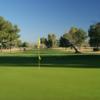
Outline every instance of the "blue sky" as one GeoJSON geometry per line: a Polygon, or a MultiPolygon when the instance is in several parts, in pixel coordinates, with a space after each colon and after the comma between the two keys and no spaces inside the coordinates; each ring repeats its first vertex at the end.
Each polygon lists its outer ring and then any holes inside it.
{"type": "Polygon", "coordinates": [[[33,42],[37,41],[38,37],[40,36],[40,37],[44,36],[46,37],[48,33],[54,33],[58,36],[64,35],[63,34],[67,31],[68,31],[70,27],[75,26],[81,28],[82,28],[87,31],[90,25],[100,21],[100,0],[0,0],[0,16],[2,16],[6,19],[10,21],[14,24],[17,24],[21,30],[20,35],[21,33],[21,39],[24,41],[33,42]]]}

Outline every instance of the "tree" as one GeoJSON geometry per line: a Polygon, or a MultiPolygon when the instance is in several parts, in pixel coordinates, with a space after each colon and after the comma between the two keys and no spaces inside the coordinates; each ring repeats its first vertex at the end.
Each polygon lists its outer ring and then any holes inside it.
{"type": "Polygon", "coordinates": [[[0,15],[0,43],[2,48],[10,48],[10,50],[12,46],[13,48],[16,44],[16,43],[19,39],[20,35],[18,34],[20,30],[19,29],[17,26],[18,25],[14,25],[10,22],[6,20],[2,17],[0,15]]]}
{"type": "Polygon", "coordinates": [[[59,46],[62,47],[72,47],[75,51],[75,53],[80,53],[76,47],[75,48],[75,44],[74,46],[67,38],[65,38],[64,34],[61,38],[60,36],[60,42],[59,40],[60,44],[59,46]]]}
{"type": "Polygon", "coordinates": [[[40,40],[41,44],[46,46],[47,48],[48,46],[48,40],[44,37],[40,38],[40,40]]]}
{"type": "Polygon", "coordinates": [[[22,45],[22,47],[29,47],[29,43],[25,42],[23,42],[22,45]]]}
{"type": "Polygon", "coordinates": [[[21,46],[22,48],[23,46],[23,50],[26,51],[26,48],[29,47],[29,43],[27,42],[23,42],[21,46]]]}
{"type": "Polygon", "coordinates": [[[94,51],[98,51],[99,50],[100,42],[100,22],[92,25],[91,25],[88,31],[88,35],[90,39],[89,42],[90,46],[94,48],[93,49],[94,51]]]}
{"type": "Polygon", "coordinates": [[[43,37],[39,40],[41,40],[41,44],[43,44],[48,48],[53,48],[57,46],[57,44],[56,35],[54,34],[48,34],[48,38],[43,37]]]}
{"type": "Polygon", "coordinates": [[[19,39],[16,43],[16,47],[20,48],[21,51],[22,44],[23,44],[21,40],[19,39]]]}
{"type": "Polygon", "coordinates": [[[54,34],[48,34],[48,47],[51,48],[57,47],[56,46],[57,42],[56,37],[56,35],[54,34]]]}
{"type": "Polygon", "coordinates": [[[87,37],[87,33],[82,29],[77,29],[79,28],[72,27],[69,31],[69,32],[64,34],[64,37],[69,40],[75,45],[78,47],[82,47],[81,46],[85,41],[87,37]]]}

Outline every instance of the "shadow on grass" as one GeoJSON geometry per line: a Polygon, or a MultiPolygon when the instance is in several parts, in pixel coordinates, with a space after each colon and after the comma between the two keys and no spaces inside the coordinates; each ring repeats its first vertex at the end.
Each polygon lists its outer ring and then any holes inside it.
{"type": "MultiPolygon", "coordinates": [[[[82,68],[100,68],[100,55],[69,55],[65,56],[42,56],[41,59],[41,68],[42,66],[45,67],[73,67],[77,68],[75,67],[82,68]]],[[[25,67],[29,67],[27,66],[31,67],[35,67],[38,66],[38,57],[29,57],[13,56],[3,56],[1,57],[0,58],[0,66],[12,66],[12,67],[14,66],[19,67],[17,66],[21,67],[19,66],[25,67]]]]}

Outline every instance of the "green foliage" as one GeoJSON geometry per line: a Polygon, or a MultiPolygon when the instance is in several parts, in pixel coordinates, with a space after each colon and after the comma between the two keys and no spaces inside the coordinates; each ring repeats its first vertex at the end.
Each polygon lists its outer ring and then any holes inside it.
{"type": "Polygon", "coordinates": [[[22,47],[29,47],[29,43],[27,42],[23,42],[22,45],[22,47]]]}
{"type": "Polygon", "coordinates": [[[14,25],[10,22],[6,20],[2,17],[0,15],[0,43],[3,49],[4,48],[10,48],[15,46],[17,41],[18,41],[19,37],[20,37],[18,33],[20,31],[18,27],[16,26],[18,25],[14,25]]]}
{"type": "Polygon", "coordinates": [[[100,44],[100,23],[96,23],[96,24],[91,25],[89,30],[88,33],[88,34],[90,38],[89,42],[90,46],[95,48],[99,48],[100,44]]]}
{"type": "Polygon", "coordinates": [[[40,38],[40,40],[41,44],[46,46],[47,48],[48,46],[48,40],[44,37],[40,38]]]}
{"type": "Polygon", "coordinates": [[[70,47],[71,45],[70,41],[66,38],[65,34],[62,38],[61,36],[59,41],[60,43],[59,42],[60,45],[58,46],[63,47],[70,47]]]}
{"type": "Polygon", "coordinates": [[[79,29],[72,27],[69,32],[70,33],[65,33],[62,37],[61,36],[59,41],[60,43],[60,47],[70,47],[74,49],[75,51],[75,53],[80,53],[77,47],[76,46],[80,47],[85,41],[87,37],[86,34],[86,32],[84,30],[80,29],[79,29]]]}
{"type": "Polygon", "coordinates": [[[59,39],[60,45],[58,46],[63,47],[70,47],[74,49],[75,51],[75,53],[80,53],[73,43],[72,43],[68,40],[66,36],[68,34],[64,34],[61,38],[60,36],[60,41],[59,39]]]}
{"type": "Polygon", "coordinates": [[[49,48],[53,48],[56,47],[56,41],[57,43],[56,36],[55,34],[48,34],[48,44],[49,48]]]}
{"type": "Polygon", "coordinates": [[[77,46],[80,47],[81,47],[81,46],[85,41],[87,37],[87,33],[82,29],[77,29],[79,28],[72,27],[69,31],[69,32],[64,34],[64,37],[70,40],[71,42],[72,43],[77,46]]]}
{"type": "Polygon", "coordinates": [[[48,34],[48,38],[47,39],[43,37],[40,39],[42,44],[43,44],[48,48],[53,48],[57,46],[57,42],[56,35],[54,34],[48,34]]]}

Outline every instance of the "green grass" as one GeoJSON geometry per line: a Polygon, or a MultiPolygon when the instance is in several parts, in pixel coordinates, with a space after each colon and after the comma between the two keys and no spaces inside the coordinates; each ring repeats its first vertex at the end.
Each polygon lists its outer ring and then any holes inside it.
{"type": "MultiPolygon", "coordinates": [[[[74,52],[65,50],[53,49],[41,49],[40,48],[39,53],[41,56],[46,56],[59,55],[57,56],[62,55],[71,55],[69,54],[74,55],[75,53],[74,52]]],[[[4,55],[9,56],[33,56],[31,57],[39,55],[38,54],[38,49],[34,49],[32,50],[27,50],[25,51],[21,50],[23,51],[12,52],[14,51],[10,52],[11,51],[5,52],[0,52],[0,56],[6,56],[4,55]]]]}
{"type": "Polygon", "coordinates": [[[80,68],[53,68],[43,67],[40,69],[36,67],[32,68],[30,67],[26,67],[22,68],[21,66],[19,67],[6,67],[2,66],[1,68],[0,66],[0,100],[100,100],[100,69],[96,69],[80,68]]]}
{"type": "MultiPolygon", "coordinates": [[[[100,68],[100,55],[66,55],[68,56],[62,55],[63,56],[59,55],[60,56],[54,55],[56,56],[41,56],[41,66],[46,66],[46,67],[50,66],[51,68],[52,66],[59,67],[57,66],[62,67],[60,66],[65,67],[77,67],[84,68],[82,67],[96,68],[100,68]]],[[[31,67],[38,65],[38,58],[37,56],[33,57],[35,56],[32,57],[28,56],[0,56],[0,65],[3,66],[15,66],[13,65],[17,66],[21,66],[19,65],[23,66],[27,66],[25,67],[30,66],[30,67],[33,66],[31,67]]]]}
{"type": "MultiPolygon", "coordinates": [[[[35,49],[31,50],[24,51],[12,52],[8,51],[10,52],[0,52],[0,56],[6,56],[4,55],[9,56],[37,56],[38,54],[38,49],[35,49]]],[[[54,49],[41,49],[39,53],[41,54],[39,55],[61,55],[70,54],[68,53],[72,54],[72,53],[60,50],[54,49]]]]}
{"type": "Polygon", "coordinates": [[[44,49],[46,50],[41,50],[40,54],[42,59],[41,60],[41,69],[38,68],[38,56],[37,58],[38,50],[21,52],[11,53],[0,53],[0,100],[100,100],[100,55],[94,54],[80,54],[68,53],[61,51],[49,49],[44,49]]]}

